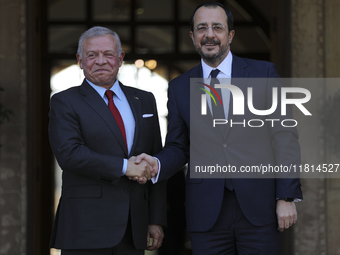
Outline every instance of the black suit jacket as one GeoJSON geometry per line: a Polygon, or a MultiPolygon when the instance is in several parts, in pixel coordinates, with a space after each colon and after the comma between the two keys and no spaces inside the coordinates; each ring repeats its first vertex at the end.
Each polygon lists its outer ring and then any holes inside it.
{"type": "MultiPolygon", "coordinates": [[[[233,166],[269,164],[274,165],[300,165],[300,151],[297,132],[295,128],[283,128],[278,125],[271,127],[270,122],[266,122],[264,128],[254,128],[244,127],[229,128],[223,137],[217,132],[203,132],[199,140],[191,141],[190,134],[190,78],[202,78],[202,66],[198,65],[170,82],[168,91],[169,97],[168,104],[169,118],[168,132],[165,147],[159,154],[155,155],[161,161],[161,168],[159,180],[163,180],[172,175],[185,164],[189,161],[189,144],[194,142],[206,149],[202,155],[202,159],[213,159],[218,158],[224,160],[224,166],[229,164],[233,166]],[[216,148],[210,152],[208,148],[216,148]]],[[[299,178],[284,179],[280,178],[261,178],[249,179],[232,179],[236,195],[241,208],[244,214],[251,223],[258,226],[276,222],[276,198],[285,197],[302,198],[299,178]]],[[[224,179],[191,178],[188,170],[186,192],[187,223],[189,231],[207,231],[213,227],[219,214],[224,194],[224,179]]],[[[268,62],[241,58],[233,55],[232,72],[232,84],[234,78],[263,78],[270,77],[275,78],[279,77],[274,64],[268,62]]],[[[264,84],[254,88],[254,105],[256,109],[270,109],[271,103],[272,87],[264,84]]],[[[243,119],[259,119],[251,115],[249,111],[245,110],[245,116],[233,116],[230,111],[228,116],[239,123],[243,119]]],[[[248,94],[245,89],[252,84],[235,84],[242,90],[244,95],[248,94]]],[[[279,108],[271,117],[282,119],[279,108]]],[[[195,127],[202,125],[207,125],[207,122],[194,123],[195,127]]],[[[292,119],[291,110],[284,119],[292,119]]]]}
{"type": "Polygon", "coordinates": [[[50,107],[50,115],[49,136],[52,149],[63,172],[62,179],[62,193],[55,220],[51,243],[51,247],[62,249],[88,249],[111,248],[118,244],[124,235],[129,215],[131,216],[132,231],[134,244],[137,249],[145,249],[147,245],[147,233],[149,224],[166,225],[166,208],[165,183],[140,185],[122,175],[123,159],[145,152],[155,155],[161,148],[161,142],[157,111],[154,97],[151,93],[120,85],[130,105],[135,121],[135,134],[132,148],[129,156],[119,128],[112,114],[104,101],[94,89],[84,80],[82,85],[56,94],[51,98],[50,107]],[[144,119],[143,114],[154,115],[144,119]]]}

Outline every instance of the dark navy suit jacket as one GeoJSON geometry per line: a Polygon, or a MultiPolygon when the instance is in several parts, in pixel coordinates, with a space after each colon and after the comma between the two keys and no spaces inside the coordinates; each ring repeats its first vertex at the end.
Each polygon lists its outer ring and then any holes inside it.
{"type": "MultiPolygon", "coordinates": [[[[276,165],[300,165],[300,148],[297,140],[298,136],[296,128],[284,128],[280,125],[271,126],[270,122],[266,122],[263,128],[236,127],[228,128],[227,134],[223,137],[217,132],[206,132],[201,135],[202,146],[206,145],[206,148],[218,148],[211,152],[206,151],[204,157],[208,158],[217,155],[225,160],[227,164],[235,166],[267,164],[276,165]]],[[[202,78],[202,66],[198,65],[169,83],[168,96],[168,104],[169,118],[168,131],[165,148],[155,156],[161,161],[161,167],[159,180],[163,180],[172,175],[185,164],[189,162],[189,152],[190,142],[198,142],[190,140],[190,78],[202,78]]],[[[244,214],[251,223],[258,226],[276,222],[276,199],[284,197],[295,198],[302,198],[299,178],[276,178],[275,174],[270,178],[240,178],[232,180],[237,199],[244,214]]],[[[222,203],[224,192],[225,179],[190,178],[190,170],[187,175],[186,194],[187,221],[188,231],[207,231],[212,228],[218,217],[222,203]]],[[[269,62],[240,58],[234,55],[232,66],[232,85],[234,78],[279,78],[275,65],[269,62]]],[[[272,86],[264,84],[254,88],[254,108],[259,109],[269,109],[271,105],[272,86]]],[[[233,116],[231,110],[228,117],[240,122],[245,118],[257,119],[245,108],[245,116],[233,116]]],[[[251,84],[239,84],[234,80],[237,86],[242,90],[244,95],[248,94],[246,90],[251,84]]],[[[279,107],[270,117],[282,119],[279,107]]],[[[285,119],[292,119],[290,108],[285,119]]]]}
{"type": "Polygon", "coordinates": [[[115,247],[121,240],[125,232],[129,215],[131,216],[132,231],[134,244],[137,249],[145,249],[147,245],[147,233],[149,224],[166,225],[166,206],[165,185],[164,181],[154,186],[149,182],[145,185],[141,185],[122,176],[123,159],[144,152],[155,154],[161,149],[161,141],[155,99],[151,93],[120,85],[130,105],[135,121],[135,134],[132,148],[129,156],[119,128],[112,114],[104,101],[94,89],[84,80],[83,85],[55,94],[51,99],[49,134],[51,146],[58,162],[63,171],[62,180],[62,193],[55,220],[51,243],[51,247],[62,249],[95,249],[115,247]],[[148,113],[149,117],[145,118],[144,114],[148,113]]]}

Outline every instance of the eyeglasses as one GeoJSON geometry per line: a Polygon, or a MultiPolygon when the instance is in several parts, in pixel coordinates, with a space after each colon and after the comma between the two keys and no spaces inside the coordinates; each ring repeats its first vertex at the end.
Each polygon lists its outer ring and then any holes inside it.
{"type": "Polygon", "coordinates": [[[214,33],[220,33],[224,31],[226,27],[227,26],[222,25],[218,25],[208,26],[204,25],[200,25],[195,28],[195,29],[197,32],[202,34],[207,32],[210,27],[214,33]]]}

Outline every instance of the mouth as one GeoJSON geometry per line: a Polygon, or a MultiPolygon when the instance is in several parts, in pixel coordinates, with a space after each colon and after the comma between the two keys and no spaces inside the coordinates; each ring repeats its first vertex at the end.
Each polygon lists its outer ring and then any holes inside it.
{"type": "Polygon", "coordinates": [[[220,43],[219,41],[215,41],[203,40],[201,43],[201,45],[206,47],[211,48],[217,46],[221,45],[220,44],[220,43]]]}
{"type": "Polygon", "coordinates": [[[98,69],[94,72],[106,72],[108,70],[104,69],[98,69]]]}
{"type": "Polygon", "coordinates": [[[213,46],[217,46],[219,44],[206,43],[208,44],[203,44],[203,46],[212,47],[213,46]]]}

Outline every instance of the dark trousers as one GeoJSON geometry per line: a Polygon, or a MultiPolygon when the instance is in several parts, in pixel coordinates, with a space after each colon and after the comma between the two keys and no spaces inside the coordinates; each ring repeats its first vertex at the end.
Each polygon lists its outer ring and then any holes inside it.
{"type": "Polygon", "coordinates": [[[144,255],[144,250],[137,250],[134,246],[132,236],[132,232],[130,219],[129,219],[126,232],[121,242],[116,246],[112,248],[102,249],[97,249],[75,250],[61,250],[61,255],[144,255]]]}
{"type": "Polygon", "coordinates": [[[190,232],[192,245],[193,255],[281,255],[282,235],[277,229],[277,223],[263,226],[255,226],[248,221],[242,212],[236,197],[235,193],[226,189],[220,214],[213,228],[207,232],[190,232]]]}

